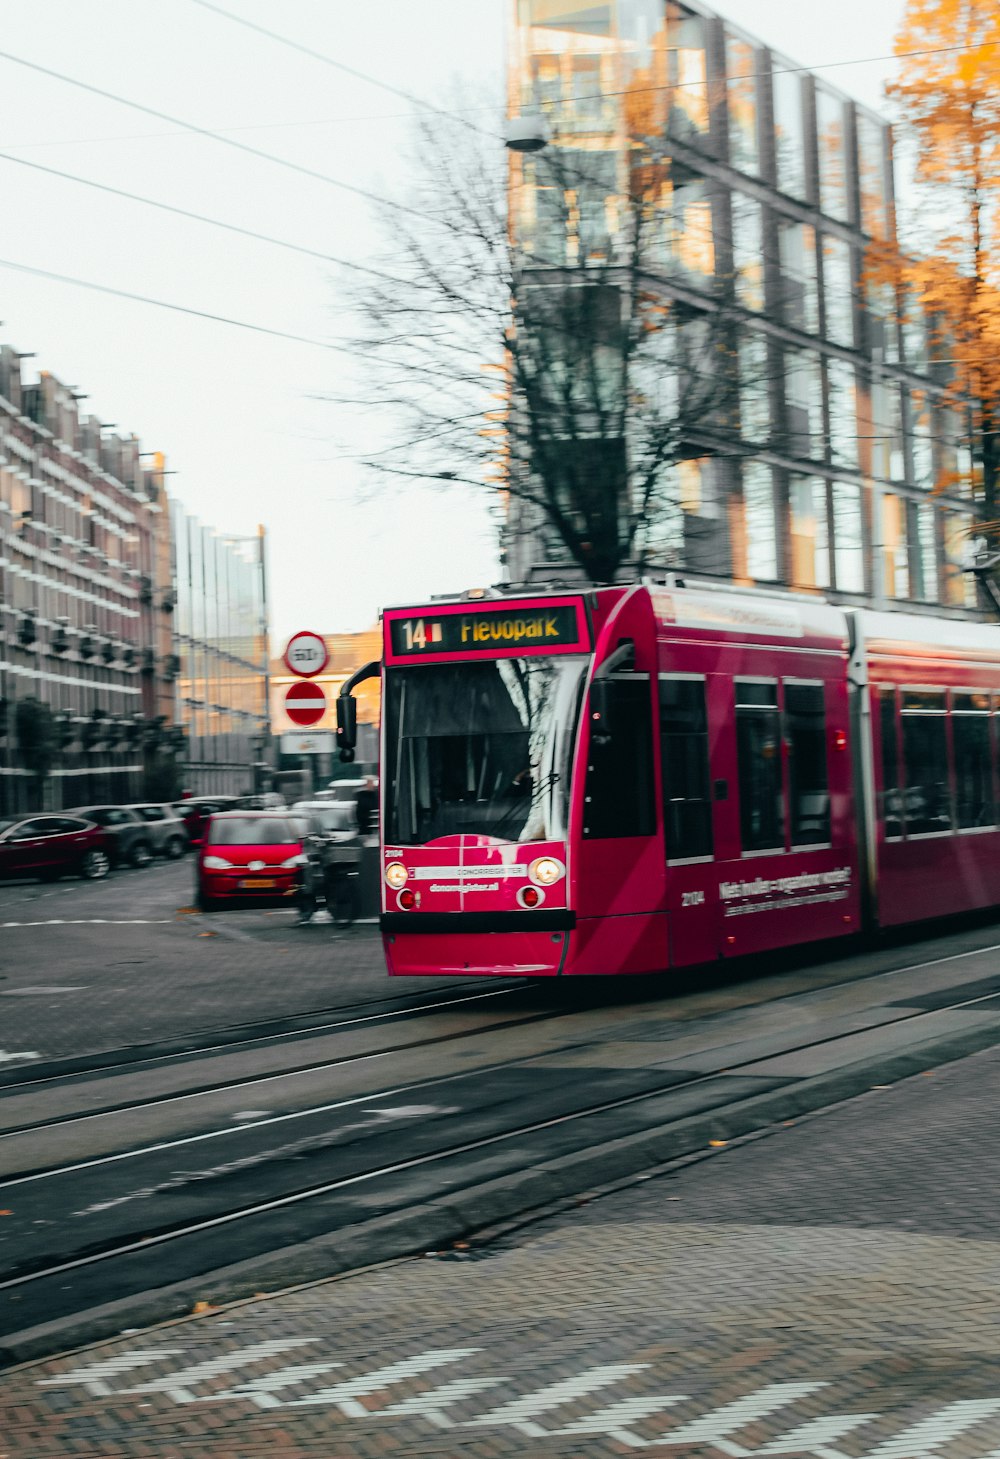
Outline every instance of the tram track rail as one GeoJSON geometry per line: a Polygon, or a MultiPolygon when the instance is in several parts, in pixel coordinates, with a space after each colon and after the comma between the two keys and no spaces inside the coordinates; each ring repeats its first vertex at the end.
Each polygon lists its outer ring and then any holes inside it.
{"type": "Polygon", "coordinates": [[[355,1000],[342,1006],[310,1010],[280,1018],[270,1017],[245,1023],[224,1025],[151,1043],[127,1046],[0,1069],[0,1094],[24,1092],[75,1079],[130,1073],[186,1059],[194,1060],[215,1054],[227,1054],[258,1045],[273,1046],[281,1042],[294,1042],[356,1024],[431,1013],[456,1001],[455,994],[469,990],[468,1002],[525,990],[531,986],[525,980],[492,982],[485,988],[481,979],[469,980],[443,986],[436,997],[425,993],[355,1000]],[[425,1002],[411,1001],[423,997],[425,1002]]]}
{"type": "MultiPolygon", "coordinates": [[[[150,1219],[143,1228],[53,1261],[50,1257],[0,1280],[0,1335],[25,1307],[64,1314],[85,1310],[109,1290],[134,1298],[149,1278],[145,1263],[153,1252],[168,1281],[203,1275],[226,1267],[235,1248],[249,1261],[317,1238],[336,1230],[336,1211],[346,1210],[353,1197],[359,1209],[377,1217],[398,1217],[438,1191],[462,1207],[461,1193],[504,1169],[518,1179],[554,1160],[585,1157],[591,1186],[594,1151],[650,1131],[678,1130],[689,1125],[693,1145],[681,1139],[678,1155],[704,1146],[705,1119],[740,1133],[733,1110],[759,1105],[762,1124],[801,1104],[806,1081],[761,1076],[760,1066],[776,1056],[755,1054],[700,1073],[688,1069],[675,1078],[665,1069],[657,1083],[618,1097],[586,1100],[543,1118],[512,1118],[473,1138],[448,1138],[444,1127],[435,1146],[402,1158],[375,1158],[364,1168],[329,1172],[258,1200],[233,1201],[193,1219],[150,1219]]],[[[903,1007],[878,1029],[919,1031],[888,1061],[894,1078],[916,1070],[925,1058],[950,1058],[1000,1041],[1000,1018],[990,1017],[956,1044],[954,1015],[977,1010],[1000,1013],[1000,988],[971,993],[967,996],[942,997],[926,1008],[903,1007]]],[[[378,1105],[380,1099],[448,1097],[466,1075],[455,1073],[337,1102],[340,1110],[378,1105]]],[[[334,1133],[329,1143],[314,1139],[261,1152],[252,1163],[258,1170],[307,1161],[335,1161],[344,1148],[334,1133]]],[[[0,1200],[14,1205],[25,1185],[70,1176],[99,1165],[119,1167],[150,1152],[139,1150],[0,1182],[0,1200]]],[[[846,1062],[847,1082],[820,1078],[804,1105],[815,1109],[868,1087],[872,1075],[867,1061],[846,1062]]],[[[780,1053],[785,1058],[849,1042],[858,1033],[840,1031],[783,1040],[780,1053]]],[[[230,1128],[170,1142],[173,1151],[234,1133],[230,1128]]],[[[307,1109],[259,1123],[258,1129],[330,1112],[307,1109]]],[[[999,950],[996,946],[908,967],[905,972],[999,950]]],[[[238,1162],[218,1169],[218,1189],[235,1170],[238,1162]]],[[[293,1280],[303,1275],[293,1259],[289,1269],[293,1280]]]]}

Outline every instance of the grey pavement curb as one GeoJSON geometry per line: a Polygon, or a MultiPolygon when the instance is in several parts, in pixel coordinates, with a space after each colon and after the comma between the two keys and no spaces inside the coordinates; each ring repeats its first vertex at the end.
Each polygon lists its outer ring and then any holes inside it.
{"type": "Polygon", "coordinates": [[[212,1310],[259,1296],[280,1296],[283,1289],[316,1283],[444,1247],[502,1223],[543,1213],[545,1209],[704,1150],[711,1140],[732,1141],[779,1122],[839,1104],[869,1090],[875,1082],[895,1082],[1000,1044],[1000,1018],[988,1018],[981,1026],[942,1038],[921,1041],[887,1058],[880,1055],[694,1116],[576,1151],[524,1170],[470,1186],[447,1197],[387,1213],[295,1246],[288,1247],[0,1339],[0,1369],[120,1336],[123,1332],[191,1316],[195,1305],[207,1303],[212,1310]]]}

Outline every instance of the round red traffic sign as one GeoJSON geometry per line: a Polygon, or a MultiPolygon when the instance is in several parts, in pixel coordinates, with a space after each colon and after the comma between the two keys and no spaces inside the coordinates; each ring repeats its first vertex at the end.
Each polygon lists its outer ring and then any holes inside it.
{"type": "Polygon", "coordinates": [[[287,645],[284,656],[284,663],[291,673],[304,677],[312,677],[320,673],[327,666],[329,656],[325,640],[321,635],[306,630],[292,636],[287,645]]]}
{"type": "Polygon", "coordinates": [[[292,684],[286,691],[284,705],[287,716],[295,725],[306,726],[316,725],[323,717],[326,709],[326,696],[321,686],[308,681],[292,684]]]}

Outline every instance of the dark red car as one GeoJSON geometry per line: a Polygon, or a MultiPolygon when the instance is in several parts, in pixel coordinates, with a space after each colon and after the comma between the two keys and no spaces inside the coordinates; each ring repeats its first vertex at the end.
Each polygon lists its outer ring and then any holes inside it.
{"type": "Polygon", "coordinates": [[[95,881],[108,875],[113,860],[113,845],[107,832],[101,827],[78,817],[56,814],[39,814],[0,820],[0,877],[34,877],[44,880],[55,880],[66,874],[76,874],[95,881]]]}
{"type": "Polygon", "coordinates": [[[291,902],[300,886],[308,860],[306,841],[309,831],[308,822],[301,816],[287,811],[242,810],[214,814],[207,820],[197,863],[196,901],[201,910],[206,911],[248,902],[257,904],[291,902]]]}
{"type": "Polygon", "coordinates": [[[219,795],[193,798],[173,803],[174,807],[184,823],[189,843],[193,847],[201,846],[205,824],[210,816],[234,808],[239,802],[239,798],[231,795],[219,795]]]}

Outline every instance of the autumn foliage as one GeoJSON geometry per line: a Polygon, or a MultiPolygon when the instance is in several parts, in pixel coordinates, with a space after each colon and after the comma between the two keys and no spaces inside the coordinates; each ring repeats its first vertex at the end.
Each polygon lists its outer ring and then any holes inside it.
{"type": "Polygon", "coordinates": [[[929,321],[934,355],[951,369],[951,394],[971,402],[982,530],[999,539],[998,482],[1000,475],[1000,135],[1000,7],[995,0],[909,0],[896,44],[899,77],[888,89],[902,117],[902,131],[915,143],[916,179],[922,202],[901,252],[892,255],[883,250],[871,259],[872,268],[884,278],[891,274],[903,300],[919,306],[929,321]]]}

